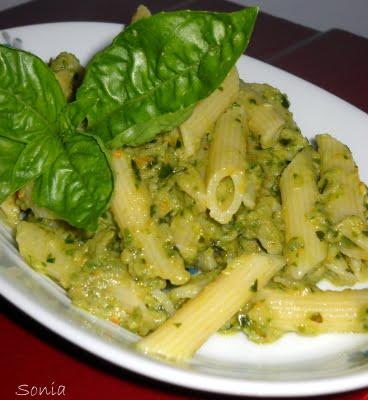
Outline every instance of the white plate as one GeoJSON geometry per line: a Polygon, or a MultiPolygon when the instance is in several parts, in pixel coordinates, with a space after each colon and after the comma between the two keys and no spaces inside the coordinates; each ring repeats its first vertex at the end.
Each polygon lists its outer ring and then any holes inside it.
{"type": "MultiPolygon", "coordinates": [[[[74,308],[61,289],[50,280],[32,271],[20,258],[10,234],[4,227],[0,227],[0,292],[11,302],[41,323],[65,338],[91,352],[118,365],[144,375],[174,384],[213,392],[259,396],[278,396],[282,397],[333,393],[360,388],[368,385],[368,335],[324,335],[314,338],[307,338],[289,334],[273,345],[256,345],[247,341],[244,335],[239,334],[231,337],[215,335],[208,341],[188,365],[181,367],[153,360],[136,352],[132,345],[137,337],[123,329],[90,316],[74,308]]],[[[366,155],[368,128],[368,116],[363,112],[323,90],[290,74],[249,57],[242,57],[238,63],[238,68],[242,78],[249,81],[266,82],[279,88],[289,95],[296,120],[305,135],[311,138],[317,133],[329,132],[341,139],[350,146],[360,168],[362,178],[368,183],[368,159],[366,155]]],[[[21,46],[46,60],[64,50],[75,53],[84,65],[95,51],[105,46],[122,28],[118,24],[92,23],[54,23],[8,29],[5,39],[17,45],[21,39],[21,46]]]]}

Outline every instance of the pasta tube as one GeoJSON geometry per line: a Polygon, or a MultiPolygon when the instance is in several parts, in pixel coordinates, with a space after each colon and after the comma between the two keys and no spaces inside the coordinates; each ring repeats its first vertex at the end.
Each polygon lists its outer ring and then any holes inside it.
{"type": "Polygon", "coordinates": [[[282,202],[282,210],[285,223],[285,232],[287,247],[288,271],[294,279],[302,279],[304,275],[315,268],[325,259],[327,252],[327,248],[326,243],[317,238],[316,229],[308,217],[314,207],[319,195],[316,182],[316,175],[313,164],[311,149],[307,148],[297,154],[297,155],[284,171],[280,180],[280,186],[282,202]]]}
{"type": "Polygon", "coordinates": [[[200,145],[201,140],[204,135],[211,127],[219,117],[230,105],[236,101],[239,89],[239,77],[236,68],[233,68],[223,82],[220,87],[206,98],[197,104],[192,114],[184,123],[180,125],[180,131],[182,135],[186,157],[188,157],[196,153],[200,145]]]}
{"type": "Polygon", "coordinates": [[[336,245],[330,244],[328,247],[328,253],[326,258],[324,262],[324,266],[328,271],[332,272],[332,277],[328,278],[335,283],[340,283],[353,285],[356,281],[356,276],[350,270],[349,266],[347,262],[340,252],[340,249],[336,245]]]}
{"type": "Polygon", "coordinates": [[[261,325],[266,323],[270,329],[276,329],[286,332],[296,332],[304,334],[317,334],[331,332],[351,332],[356,333],[367,332],[368,328],[368,290],[321,291],[304,294],[300,292],[284,292],[279,290],[265,289],[262,293],[262,301],[258,303],[252,308],[248,314],[249,319],[255,324],[261,325]]]}
{"type": "Polygon", "coordinates": [[[343,218],[354,215],[359,217],[364,221],[364,208],[363,204],[364,190],[364,185],[360,182],[358,170],[355,164],[350,151],[348,147],[329,135],[325,134],[316,136],[316,140],[321,160],[321,173],[320,186],[324,199],[324,204],[327,212],[332,222],[336,223],[340,222],[343,218]]]}
{"type": "Polygon", "coordinates": [[[245,112],[242,107],[232,106],[217,120],[213,139],[210,146],[209,155],[209,160],[207,170],[207,206],[210,211],[210,216],[222,224],[229,222],[240,206],[244,196],[246,187],[245,169],[246,153],[246,131],[245,112]]]}
{"type": "Polygon", "coordinates": [[[139,350],[150,355],[176,361],[184,361],[190,358],[207,339],[211,334],[215,332],[243,306],[254,293],[265,285],[283,266],[284,262],[282,257],[259,254],[244,255],[235,259],[222,271],[218,277],[201,291],[197,297],[191,299],[168,320],[154,332],[138,342],[137,346],[139,350]]]}
{"type": "Polygon", "coordinates": [[[340,247],[342,252],[347,255],[353,257],[356,255],[358,259],[368,260],[368,240],[366,228],[366,224],[359,217],[355,216],[351,216],[346,218],[342,221],[336,226],[337,230],[344,236],[340,242],[340,247]],[[348,240],[344,239],[347,238],[348,240]]]}
{"type": "Polygon", "coordinates": [[[121,231],[128,229],[132,236],[141,248],[147,262],[153,269],[159,277],[170,280],[172,284],[184,284],[189,278],[189,273],[185,270],[183,260],[175,252],[169,255],[165,248],[165,239],[156,225],[150,216],[150,209],[151,203],[149,194],[142,181],[137,184],[129,158],[121,150],[113,153],[111,164],[115,174],[115,188],[111,203],[111,208],[117,223],[121,231]]]}
{"type": "Polygon", "coordinates": [[[266,103],[260,105],[254,106],[249,114],[249,129],[259,137],[262,148],[268,148],[273,146],[277,142],[281,129],[285,123],[284,119],[280,116],[271,104],[266,103]]]}

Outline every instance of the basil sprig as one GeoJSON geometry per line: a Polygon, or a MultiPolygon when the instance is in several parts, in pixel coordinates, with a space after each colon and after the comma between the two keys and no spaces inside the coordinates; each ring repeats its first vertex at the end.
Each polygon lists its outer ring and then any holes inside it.
{"type": "MultiPolygon", "coordinates": [[[[36,204],[50,209],[73,226],[89,230],[96,230],[98,217],[108,204],[113,188],[112,174],[101,143],[94,137],[78,130],[75,122],[81,119],[79,112],[74,110],[75,106],[67,104],[59,84],[51,71],[43,61],[29,53],[1,46],[0,47],[0,202],[30,181],[34,179],[33,199],[36,204]]],[[[84,102],[91,105],[90,100],[86,98],[84,102]]],[[[77,108],[83,109],[80,101],[77,108]]]]}
{"type": "Polygon", "coordinates": [[[83,99],[87,96],[99,99],[87,112],[88,130],[100,137],[113,148],[125,145],[139,145],[153,139],[158,132],[170,130],[188,118],[195,104],[200,100],[206,97],[219,86],[247,46],[254,26],[258,8],[250,8],[232,13],[217,13],[184,11],[159,13],[130,25],[114,39],[113,43],[94,57],[88,66],[84,81],[77,94],[77,99],[83,99]]]}
{"type": "Polygon", "coordinates": [[[110,46],[94,56],[88,66],[86,76],[76,95],[76,101],[68,104],[54,75],[43,61],[29,53],[0,45],[0,202],[30,181],[34,181],[32,197],[37,205],[47,208],[75,227],[92,231],[96,229],[99,216],[108,205],[113,189],[113,177],[105,147],[113,148],[125,145],[139,145],[153,139],[159,132],[171,130],[189,117],[196,103],[207,96],[218,87],[248,44],[254,25],[258,8],[249,8],[233,13],[215,13],[184,11],[160,13],[132,24],[116,37],[110,46]],[[79,125],[86,119],[83,130],[79,125]]]}

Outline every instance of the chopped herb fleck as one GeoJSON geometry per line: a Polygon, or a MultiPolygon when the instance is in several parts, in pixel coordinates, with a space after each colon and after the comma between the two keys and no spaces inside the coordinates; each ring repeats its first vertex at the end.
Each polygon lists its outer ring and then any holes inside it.
{"type": "Polygon", "coordinates": [[[321,186],[321,189],[320,190],[322,194],[323,194],[326,189],[328,185],[328,181],[329,180],[325,179],[321,186]]]}
{"type": "Polygon", "coordinates": [[[284,146],[286,146],[290,144],[291,143],[291,139],[287,138],[281,138],[279,141],[280,144],[284,146]]]}
{"type": "Polygon", "coordinates": [[[173,174],[174,171],[172,166],[169,164],[163,164],[158,175],[159,178],[162,179],[168,178],[169,176],[173,174]]]}
{"type": "Polygon", "coordinates": [[[256,279],[252,285],[251,284],[250,291],[255,292],[259,291],[258,290],[258,279],[256,279]]]}
{"type": "Polygon", "coordinates": [[[218,90],[223,91],[224,89],[221,85],[220,87],[219,85],[218,90]]]}
{"type": "Polygon", "coordinates": [[[165,249],[168,256],[171,257],[175,255],[178,251],[178,249],[175,245],[175,244],[169,241],[164,244],[164,249],[165,249]]]}
{"type": "Polygon", "coordinates": [[[146,168],[151,169],[156,165],[157,165],[157,160],[158,159],[154,158],[152,159],[146,164],[146,168]]]}
{"type": "Polygon", "coordinates": [[[55,263],[55,257],[52,256],[52,254],[49,254],[47,257],[47,263],[55,263]]]}
{"type": "Polygon", "coordinates": [[[127,247],[131,245],[132,243],[132,237],[130,232],[126,227],[123,231],[123,236],[124,246],[127,247]]]}
{"type": "Polygon", "coordinates": [[[165,223],[169,224],[172,220],[173,214],[173,210],[170,211],[163,216],[164,217],[159,218],[158,222],[161,224],[165,223]]]}
{"type": "Polygon", "coordinates": [[[173,324],[175,325],[174,326],[178,328],[181,327],[182,323],[178,322],[173,324]]]}
{"type": "Polygon", "coordinates": [[[238,323],[241,328],[249,327],[251,325],[251,321],[247,315],[243,314],[238,314],[237,321],[238,319],[238,323]]]}
{"type": "Polygon", "coordinates": [[[257,104],[257,103],[256,99],[252,98],[250,98],[249,101],[250,104],[257,104]]]}
{"type": "Polygon", "coordinates": [[[67,244],[73,244],[74,242],[74,241],[73,237],[69,234],[65,239],[64,242],[67,244]]]}
{"type": "Polygon", "coordinates": [[[240,123],[241,123],[241,119],[240,118],[236,118],[235,120],[240,123]]]}
{"type": "Polygon", "coordinates": [[[325,233],[322,231],[318,230],[317,232],[316,230],[316,234],[320,241],[323,241],[325,237],[325,233]]]}
{"type": "Polygon", "coordinates": [[[139,169],[137,165],[135,160],[133,158],[131,161],[131,165],[137,182],[140,182],[141,180],[140,170],[139,169]]]}
{"type": "Polygon", "coordinates": [[[288,109],[290,107],[290,103],[286,95],[284,94],[282,94],[281,100],[281,104],[283,107],[288,109]]]}
{"type": "Polygon", "coordinates": [[[321,323],[323,322],[323,318],[321,314],[322,313],[317,312],[315,313],[314,313],[310,316],[310,320],[311,320],[317,323],[321,323]]]}
{"type": "Polygon", "coordinates": [[[156,207],[153,203],[150,207],[150,217],[153,217],[155,215],[156,211],[156,207]]]}

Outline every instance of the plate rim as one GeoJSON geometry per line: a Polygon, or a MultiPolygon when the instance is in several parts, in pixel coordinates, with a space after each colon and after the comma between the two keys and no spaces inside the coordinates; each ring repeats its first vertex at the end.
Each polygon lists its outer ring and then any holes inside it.
{"type": "MultiPolygon", "coordinates": [[[[367,387],[368,377],[368,371],[359,371],[336,377],[328,378],[286,381],[273,381],[251,380],[235,377],[224,377],[200,371],[192,371],[154,359],[139,353],[132,348],[128,349],[121,348],[121,352],[125,353],[125,358],[121,359],[114,355],[112,345],[89,332],[68,324],[44,308],[35,301],[22,301],[25,296],[14,288],[0,275],[0,293],[12,304],[48,329],[81,348],[120,367],[122,367],[149,378],[189,389],[195,389],[203,392],[220,393],[234,395],[243,395],[259,397],[268,396],[283,398],[299,396],[324,395],[359,389],[367,387]]],[[[99,24],[114,27],[122,26],[124,24],[98,21],[60,21],[25,25],[0,29],[0,32],[4,31],[9,32],[20,29],[43,29],[57,25],[88,25],[99,24]]],[[[364,111],[342,99],[330,92],[289,72],[252,57],[242,55],[241,57],[253,59],[265,66],[270,67],[312,86],[345,103],[348,107],[368,116],[364,111]]],[[[0,246],[5,247],[3,238],[0,238],[0,246]]]]}

